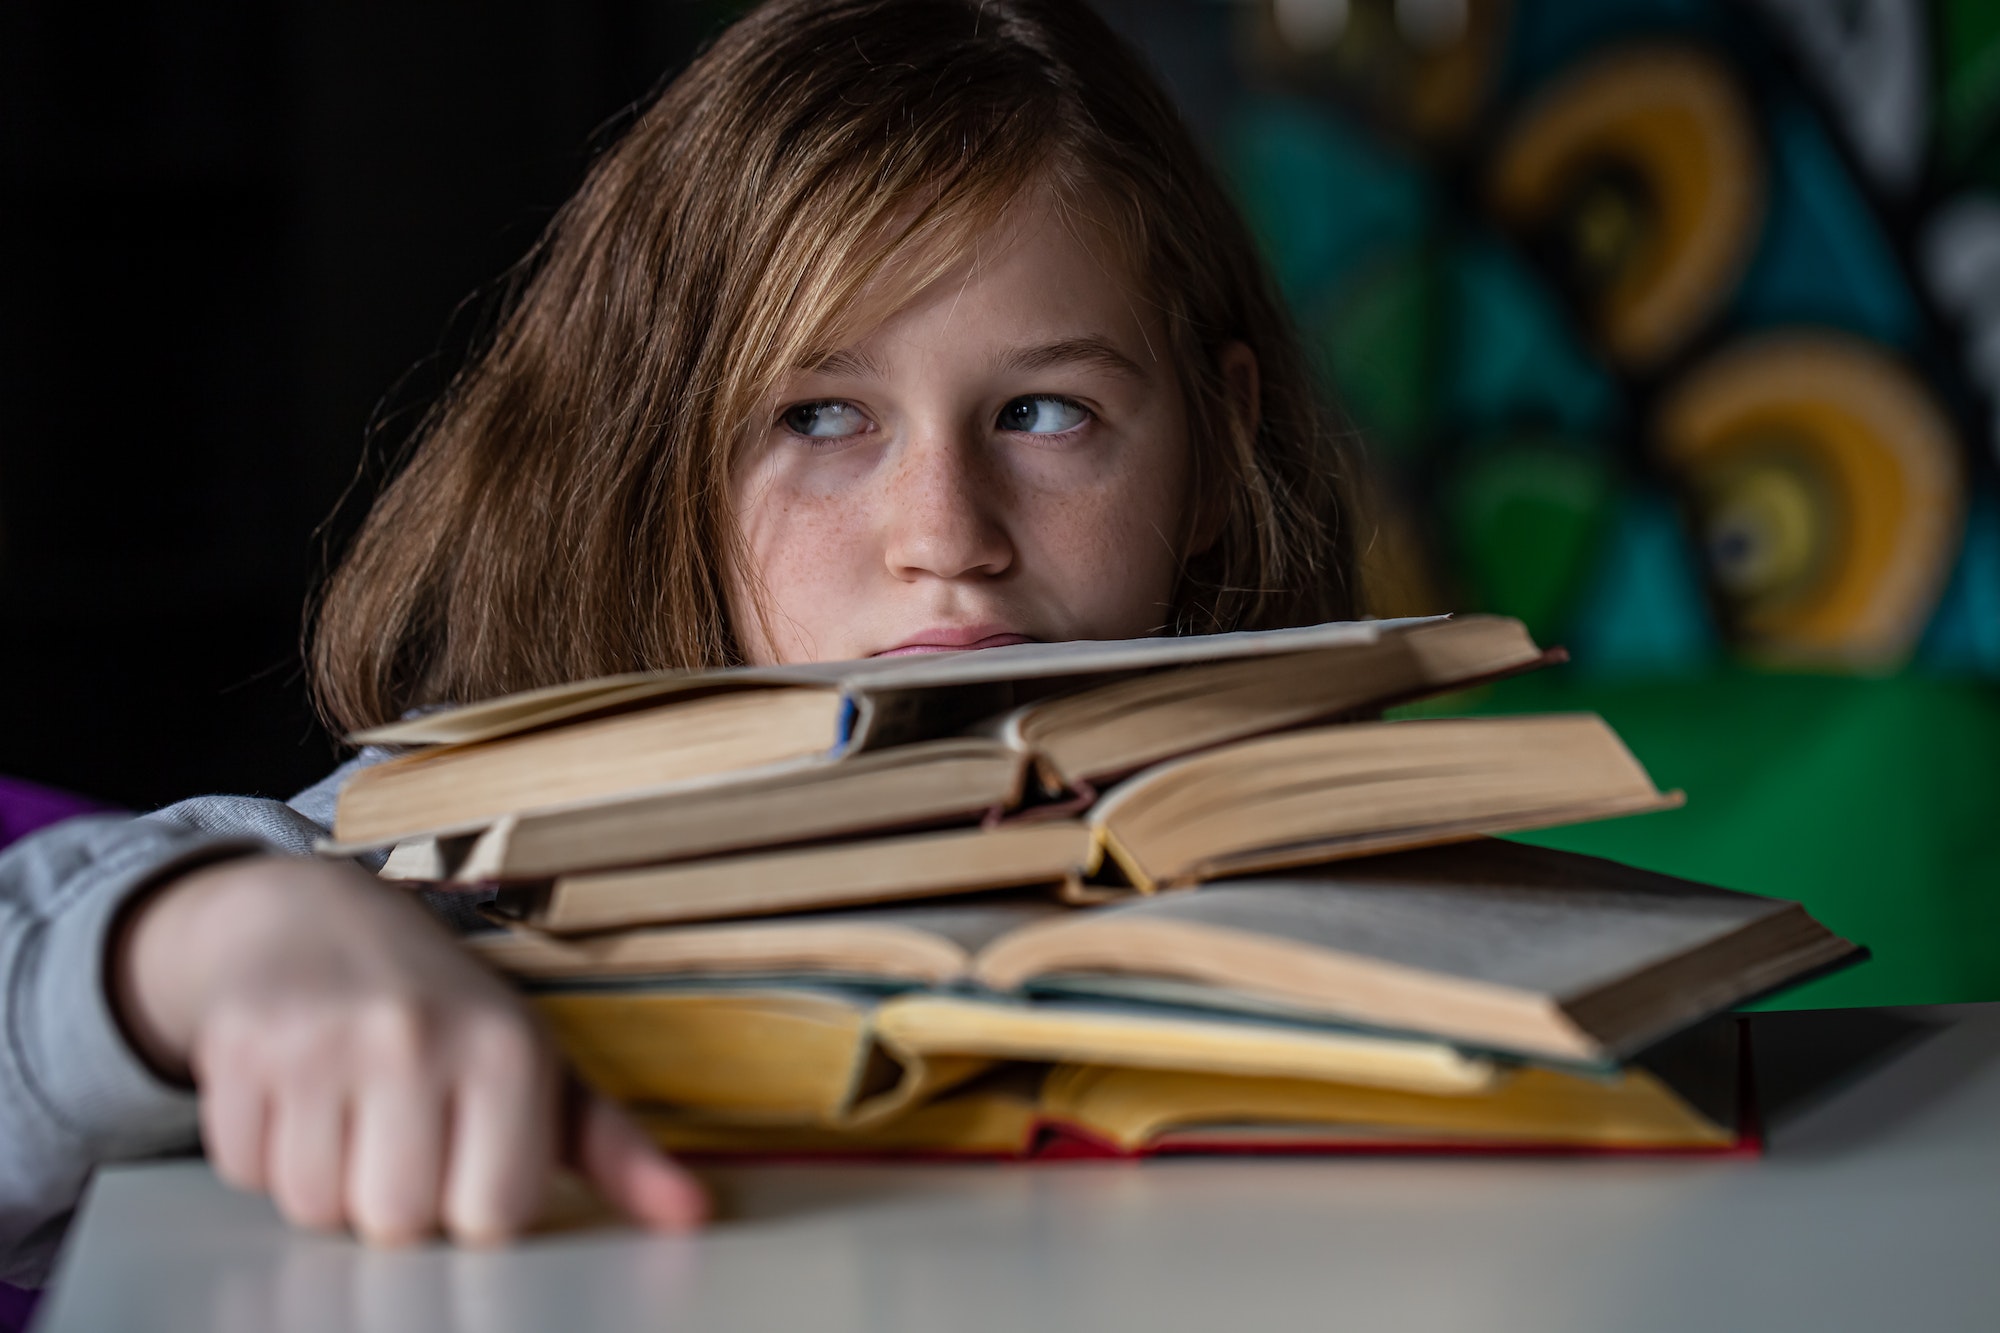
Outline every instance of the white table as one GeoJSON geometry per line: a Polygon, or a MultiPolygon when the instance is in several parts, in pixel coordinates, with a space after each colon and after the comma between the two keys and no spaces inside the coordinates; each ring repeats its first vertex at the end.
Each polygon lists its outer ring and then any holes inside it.
{"type": "MultiPolygon", "coordinates": [[[[38,1333],[213,1329],[220,1333],[677,1330],[1142,1330],[1304,1328],[1563,1330],[2000,1330],[2000,1004],[1925,1012],[1952,1025],[1899,1047],[1884,1064],[1778,1126],[1764,1161],[1285,1159],[1016,1167],[742,1167],[713,1172],[726,1217],[700,1237],[656,1239],[611,1229],[544,1236],[503,1252],[370,1251],[346,1240],[291,1234],[263,1201],[226,1191],[195,1161],[106,1170],[90,1194],[38,1333]]],[[[1756,1031],[1761,1077],[1781,1095],[1831,1021],[1841,1051],[1868,1044],[1828,1016],[1772,1016],[1756,1031]]]]}

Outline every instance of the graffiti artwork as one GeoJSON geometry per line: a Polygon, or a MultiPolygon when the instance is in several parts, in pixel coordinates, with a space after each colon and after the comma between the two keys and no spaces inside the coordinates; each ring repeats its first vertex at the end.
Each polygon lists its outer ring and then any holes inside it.
{"type": "Polygon", "coordinates": [[[1731,3],[1703,0],[1264,0],[1242,11],[1236,61],[1250,95],[1223,146],[1246,203],[1362,442],[1370,518],[1365,572],[1374,608],[1384,614],[1475,607],[1520,614],[1545,638],[1571,643],[1586,671],[1682,675],[1725,661],[1846,672],[2000,673],[2000,45],[2000,9],[1967,0],[1731,3]]]}

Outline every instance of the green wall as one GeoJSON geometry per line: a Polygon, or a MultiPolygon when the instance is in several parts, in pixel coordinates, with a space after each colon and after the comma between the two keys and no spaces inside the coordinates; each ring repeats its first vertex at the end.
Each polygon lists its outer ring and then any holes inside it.
{"type": "Polygon", "coordinates": [[[1765,1002],[1768,1009],[2000,1000],[2000,690],[1989,683],[1908,676],[1877,679],[1729,671],[1689,680],[1602,683],[1560,668],[1424,707],[1426,713],[1586,710],[1600,713],[1615,727],[1663,788],[1680,788],[1689,798],[1681,810],[1524,835],[1522,840],[1630,862],[1650,869],[1800,901],[1828,926],[1874,951],[1869,961],[1765,1002]]]}

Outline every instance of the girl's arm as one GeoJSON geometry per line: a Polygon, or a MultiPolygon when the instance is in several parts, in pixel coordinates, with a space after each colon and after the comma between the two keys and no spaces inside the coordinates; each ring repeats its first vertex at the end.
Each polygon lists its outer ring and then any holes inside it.
{"type": "MultiPolygon", "coordinates": [[[[220,1057],[206,1069],[199,1054],[206,1035],[243,1020],[245,1005],[281,1004],[299,1020],[269,1027],[273,1056],[295,1049],[310,1029],[352,1032],[372,1016],[412,1003],[454,1035],[465,1012],[512,1014],[494,1025],[525,1027],[537,1069],[553,1067],[545,1040],[510,996],[494,999],[492,978],[474,968],[437,924],[357,870],[267,855],[273,850],[303,854],[323,829],[300,811],[274,801],[220,797],[191,801],[143,818],[92,817],[59,824],[0,853],[0,1103],[0,1279],[30,1286],[42,1281],[65,1220],[95,1164],[193,1146],[197,1128],[253,1077],[282,1105],[308,1070],[254,1072],[220,1057]],[[192,1065],[201,1100],[182,1075],[192,1065]],[[344,992],[327,980],[343,974],[350,982],[344,992]]],[[[698,1214],[699,1200],[682,1177],[606,1107],[585,1116],[580,1140],[606,1191],[657,1223],[682,1224],[698,1214]]],[[[345,1113],[402,1082],[366,1066],[349,1068],[335,1081],[345,1113]]],[[[342,1218],[384,1239],[400,1229],[372,1230],[372,1216],[350,1212],[346,1184],[363,1176],[366,1151],[341,1158],[342,1218]]],[[[509,1170],[537,1181],[548,1153],[538,1148],[509,1170]]],[[[437,1182],[438,1221],[458,1220],[441,1207],[452,1175],[449,1161],[437,1182]]],[[[241,1147],[226,1139],[210,1145],[221,1159],[241,1147]]],[[[476,1088],[468,1107],[494,1107],[476,1088]]],[[[411,1151],[399,1135],[390,1135],[389,1150],[411,1151]]]]}
{"type": "Polygon", "coordinates": [[[64,1221],[96,1163],[192,1146],[198,1107],[191,1091],[158,1078],[127,1044],[104,986],[104,960],[122,908],[135,893],[181,871],[254,849],[254,840],[151,821],[107,816],[73,819],[22,840],[0,854],[0,1017],[7,1039],[0,1042],[0,1279],[32,1287],[44,1278],[64,1221]]]}
{"type": "Polygon", "coordinates": [[[577,1141],[570,1157],[611,1201],[642,1222],[679,1229],[700,1220],[700,1191],[611,1104],[589,1095],[564,1108],[562,1065],[542,1029],[513,990],[469,955],[404,893],[349,865],[261,855],[203,867],[141,902],[112,941],[110,983],[115,1006],[151,1067],[200,1084],[202,1137],[218,1174],[241,1188],[268,1191],[290,1221],[315,1228],[351,1226],[368,1240],[399,1244],[443,1231],[464,1242],[490,1242],[516,1235],[534,1221],[569,1118],[577,1141]]]}

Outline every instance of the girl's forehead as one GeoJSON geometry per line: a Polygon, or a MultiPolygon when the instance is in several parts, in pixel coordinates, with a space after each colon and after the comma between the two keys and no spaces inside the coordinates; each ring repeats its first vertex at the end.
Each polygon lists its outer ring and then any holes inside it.
{"type": "Polygon", "coordinates": [[[1158,336],[1158,303],[1142,290],[1136,269],[1103,219],[1047,189],[1025,191],[998,215],[963,229],[925,263],[902,264],[892,255],[824,334],[807,363],[812,365],[858,348],[913,338],[931,340],[946,336],[956,343],[1017,343],[1024,339],[1093,337],[1116,344],[1135,343],[1149,351],[1158,336]]]}

